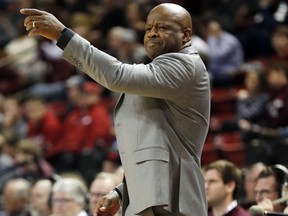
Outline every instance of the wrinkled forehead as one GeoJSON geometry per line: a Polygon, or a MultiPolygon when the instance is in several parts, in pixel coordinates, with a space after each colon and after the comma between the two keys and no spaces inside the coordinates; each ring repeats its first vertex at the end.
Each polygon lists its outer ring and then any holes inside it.
{"type": "Polygon", "coordinates": [[[186,27],[184,28],[188,27],[191,28],[191,19],[190,15],[186,13],[184,9],[180,7],[174,7],[176,8],[170,7],[159,6],[152,9],[148,15],[146,23],[147,24],[149,25],[157,23],[168,23],[176,25],[178,25],[183,28],[186,27]]]}

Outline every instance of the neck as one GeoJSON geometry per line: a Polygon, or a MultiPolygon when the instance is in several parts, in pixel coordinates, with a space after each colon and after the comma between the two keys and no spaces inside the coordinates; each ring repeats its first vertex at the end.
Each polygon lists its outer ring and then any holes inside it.
{"type": "Polygon", "coordinates": [[[227,207],[231,204],[233,200],[232,199],[228,199],[228,198],[226,199],[222,202],[217,205],[216,205],[212,207],[213,215],[216,216],[222,216],[226,213],[227,209],[227,207]]]}

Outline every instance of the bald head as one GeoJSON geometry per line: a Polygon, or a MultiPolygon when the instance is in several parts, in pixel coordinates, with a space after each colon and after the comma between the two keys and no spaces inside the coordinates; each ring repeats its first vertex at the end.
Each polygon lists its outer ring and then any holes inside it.
{"type": "Polygon", "coordinates": [[[12,179],[7,182],[4,187],[3,196],[5,202],[4,203],[4,209],[10,214],[15,213],[13,212],[18,212],[23,209],[28,205],[29,199],[30,184],[26,179],[20,178],[15,178],[17,179],[12,179]]]}
{"type": "Polygon", "coordinates": [[[163,3],[153,8],[148,15],[145,27],[144,45],[148,56],[152,59],[162,54],[174,52],[178,52],[182,49],[190,45],[191,45],[192,31],[192,20],[190,15],[188,11],[182,7],[178,5],[169,3],[163,3]]]}
{"type": "Polygon", "coordinates": [[[172,19],[177,23],[183,28],[188,28],[192,29],[192,19],[188,11],[184,8],[183,7],[176,4],[170,3],[163,3],[153,8],[150,12],[151,13],[157,11],[157,12],[161,11],[160,13],[168,15],[172,19]]]}

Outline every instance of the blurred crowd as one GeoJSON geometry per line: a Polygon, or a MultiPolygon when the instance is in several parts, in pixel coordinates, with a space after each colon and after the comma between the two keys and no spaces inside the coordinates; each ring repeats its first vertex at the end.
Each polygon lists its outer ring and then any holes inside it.
{"type": "MultiPolygon", "coordinates": [[[[33,7],[51,12],[67,26],[88,40],[95,46],[126,63],[150,63],[141,41],[145,31],[145,18],[150,9],[161,2],[170,2],[182,5],[191,13],[193,21],[193,32],[192,45],[197,48],[208,70],[211,80],[211,125],[203,152],[202,161],[207,186],[211,184],[210,175],[211,170],[218,172],[225,185],[232,181],[237,184],[238,180],[224,179],[223,173],[210,164],[216,161],[229,160],[228,152],[237,153],[230,157],[233,164],[241,171],[241,179],[251,180],[247,175],[259,161],[263,167],[288,166],[288,69],[288,0],[282,0],[93,0],[0,0],[0,192],[5,201],[0,206],[6,212],[0,215],[27,215],[20,212],[29,206],[29,215],[65,215],[58,212],[56,203],[68,205],[66,209],[73,209],[77,214],[66,210],[68,215],[79,215],[82,210],[89,213],[88,200],[93,200],[107,192],[122,180],[123,175],[113,125],[113,108],[117,100],[118,95],[99,85],[81,71],[61,59],[61,50],[52,42],[42,38],[28,37],[23,24],[24,17],[19,13],[20,8],[33,7]],[[90,191],[95,178],[106,179],[105,175],[116,175],[116,181],[106,191],[96,192],[90,191]],[[32,210],[42,195],[49,201],[42,213],[32,210]],[[14,193],[19,194],[17,203],[23,203],[19,209],[11,210],[8,203],[14,193]],[[236,133],[237,139],[227,139],[236,133]],[[67,191],[61,191],[67,183],[67,187],[67,191]],[[243,157],[241,161],[237,160],[238,155],[243,157]],[[75,201],[75,209],[71,205],[75,201]]],[[[255,201],[255,194],[266,193],[253,187],[246,191],[241,187],[242,197],[237,201],[247,210],[247,203],[242,202],[244,194],[249,196],[248,201],[255,201]]],[[[209,203],[214,216],[219,215],[213,202],[209,203]]],[[[233,194],[231,202],[236,199],[233,194]]],[[[254,173],[254,183],[257,178],[254,173]]]]}

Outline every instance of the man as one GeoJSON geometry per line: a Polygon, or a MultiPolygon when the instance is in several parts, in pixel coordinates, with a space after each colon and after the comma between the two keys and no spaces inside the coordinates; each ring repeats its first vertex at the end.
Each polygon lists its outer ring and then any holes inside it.
{"type": "Polygon", "coordinates": [[[26,179],[20,178],[14,178],[16,179],[11,179],[5,184],[3,192],[3,197],[4,203],[3,207],[4,209],[4,213],[0,213],[0,215],[9,216],[28,216],[30,215],[29,210],[29,200],[30,184],[26,179]]]}
{"type": "Polygon", "coordinates": [[[233,76],[238,72],[239,68],[243,62],[244,58],[243,50],[242,46],[240,42],[234,35],[227,32],[223,30],[220,21],[214,18],[210,18],[212,19],[208,20],[206,25],[207,31],[207,41],[209,49],[209,52],[207,60],[207,66],[208,70],[212,77],[212,82],[214,86],[220,86],[227,85],[231,84],[233,80],[233,76]]]}
{"type": "Polygon", "coordinates": [[[282,165],[278,164],[271,166],[269,166],[265,169],[259,173],[254,191],[257,205],[268,211],[280,212],[282,213],[283,212],[285,207],[285,203],[278,203],[273,205],[273,201],[278,199],[281,198],[282,194],[282,188],[287,179],[288,175],[288,171],[287,168],[282,165]]]}
{"type": "Polygon", "coordinates": [[[231,162],[224,160],[218,160],[207,165],[204,169],[205,186],[206,190],[206,194],[208,205],[211,210],[209,212],[209,216],[247,216],[249,215],[248,211],[244,210],[241,206],[238,205],[236,198],[238,192],[239,192],[241,180],[242,175],[240,169],[231,162]]]}
{"type": "Polygon", "coordinates": [[[116,187],[119,183],[117,180],[117,176],[115,174],[111,173],[104,172],[100,172],[95,178],[92,182],[89,189],[89,211],[93,216],[94,211],[96,208],[97,204],[101,198],[107,194],[116,187]]]}
{"type": "Polygon", "coordinates": [[[57,44],[64,49],[63,58],[83,70],[96,81],[110,90],[123,93],[120,97],[115,109],[115,129],[121,160],[125,174],[124,183],[120,185],[99,202],[95,214],[100,215],[114,214],[119,208],[118,198],[123,197],[123,215],[192,215],[203,216],[207,215],[203,175],[200,168],[200,159],[203,146],[208,130],[210,107],[210,94],[209,77],[205,67],[197,51],[191,46],[192,28],[192,22],[190,14],[179,5],[164,3],[153,8],[148,15],[145,30],[144,44],[148,57],[153,61],[148,64],[125,64],[93,47],[83,38],[68,29],[52,15],[46,12],[33,9],[22,9],[21,13],[29,16],[23,21],[30,36],[41,35],[50,40],[57,40],[57,44]]]}
{"type": "Polygon", "coordinates": [[[104,157],[100,154],[108,149],[111,144],[111,138],[110,134],[111,126],[111,119],[101,97],[102,87],[95,82],[91,81],[85,81],[81,87],[81,93],[78,97],[77,108],[76,105],[71,112],[67,114],[63,121],[62,128],[62,134],[57,145],[59,148],[58,162],[64,162],[61,167],[57,163],[59,172],[67,170],[78,170],[87,182],[91,182],[94,178],[96,172],[99,172],[104,157]]]}
{"type": "Polygon", "coordinates": [[[266,168],[266,166],[265,164],[261,162],[257,162],[247,167],[244,171],[244,182],[243,187],[245,194],[245,195],[242,200],[241,205],[242,206],[247,209],[253,205],[254,203],[255,205],[255,195],[254,191],[257,180],[257,178],[260,172],[266,168]]]}

